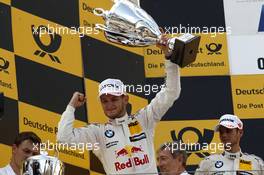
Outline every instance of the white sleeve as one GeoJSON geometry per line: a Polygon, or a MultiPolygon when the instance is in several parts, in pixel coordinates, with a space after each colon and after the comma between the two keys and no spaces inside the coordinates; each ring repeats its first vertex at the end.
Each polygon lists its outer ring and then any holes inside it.
{"type": "Polygon", "coordinates": [[[5,169],[4,168],[0,168],[0,175],[5,175],[5,169]]]}
{"type": "Polygon", "coordinates": [[[261,159],[263,158],[257,157],[257,160],[259,164],[259,169],[260,173],[258,174],[263,175],[264,175],[264,161],[261,159]]]}
{"type": "Polygon", "coordinates": [[[71,144],[84,143],[90,143],[94,144],[99,142],[98,131],[99,133],[99,126],[92,124],[85,126],[87,127],[73,128],[73,123],[75,119],[74,115],[75,109],[75,108],[69,105],[68,105],[66,109],[62,115],[61,119],[58,125],[57,141],[59,142],[71,144]]]}
{"type": "Polygon", "coordinates": [[[194,175],[209,175],[210,170],[211,162],[209,158],[205,158],[205,159],[201,161],[197,169],[196,170],[194,175]]]}
{"type": "Polygon", "coordinates": [[[1,168],[0,169],[0,175],[16,175],[14,171],[10,165],[11,164],[6,165],[5,167],[1,168]]]}
{"type": "Polygon", "coordinates": [[[146,128],[150,129],[154,127],[156,122],[160,120],[163,116],[173,104],[175,100],[179,98],[181,89],[180,78],[180,74],[178,65],[175,64],[168,60],[165,60],[165,64],[166,78],[165,87],[162,88],[151,101],[149,105],[139,111],[138,116],[141,116],[137,119],[141,120],[141,121],[146,128]]]}
{"type": "Polygon", "coordinates": [[[264,175],[264,166],[263,159],[260,165],[261,175],[264,175]]]}

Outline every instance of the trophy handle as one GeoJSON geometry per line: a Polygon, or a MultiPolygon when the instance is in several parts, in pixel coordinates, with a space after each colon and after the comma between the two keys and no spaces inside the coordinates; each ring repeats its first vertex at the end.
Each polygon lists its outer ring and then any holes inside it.
{"type": "Polygon", "coordinates": [[[177,37],[174,37],[169,39],[167,44],[168,46],[168,51],[171,52],[172,52],[173,48],[174,50],[174,46],[176,38],[177,37]]]}
{"type": "Polygon", "coordinates": [[[108,11],[103,10],[105,9],[100,8],[96,8],[93,10],[93,14],[97,16],[103,16],[101,17],[106,18],[108,11]]]}
{"type": "Polygon", "coordinates": [[[108,31],[108,29],[105,25],[101,24],[95,24],[95,29],[103,30],[104,31],[108,31]]]}
{"type": "Polygon", "coordinates": [[[127,0],[129,1],[136,5],[136,6],[140,7],[140,0],[127,0]]]}

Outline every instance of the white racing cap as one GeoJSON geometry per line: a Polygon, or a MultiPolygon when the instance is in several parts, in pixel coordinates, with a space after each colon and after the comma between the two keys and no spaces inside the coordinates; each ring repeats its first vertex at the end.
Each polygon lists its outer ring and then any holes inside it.
{"type": "Polygon", "coordinates": [[[219,127],[222,126],[223,126],[230,129],[238,128],[239,129],[243,129],[243,124],[241,120],[236,116],[231,114],[226,114],[222,116],[221,117],[219,120],[219,124],[215,126],[215,130],[214,128],[215,131],[219,131],[219,127]]]}
{"type": "Polygon", "coordinates": [[[126,95],[126,94],[125,86],[122,81],[118,79],[113,79],[109,78],[105,80],[100,83],[99,88],[99,97],[104,94],[110,94],[116,96],[126,95]]]}

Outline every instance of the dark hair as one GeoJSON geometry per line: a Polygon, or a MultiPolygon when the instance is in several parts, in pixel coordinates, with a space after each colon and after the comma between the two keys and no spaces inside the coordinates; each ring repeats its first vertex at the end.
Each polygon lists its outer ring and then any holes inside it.
{"type": "Polygon", "coordinates": [[[169,150],[169,151],[174,159],[179,156],[182,156],[183,160],[183,165],[185,169],[186,165],[186,164],[188,156],[186,150],[182,149],[181,144],[181,142],[168,142],[163,144],[162,144],[160,148],[159,147],[158,152],[165,150],[169,150]]]}
{"type": "Polygon", "coordinates": [[[23,132],[19,133],[19,134],[16,138],[14,142],[15,145],[18,146],[24,141],[26,140],[30,140],[35,144],[39,144],[41,143],[41,139],[33,132],[27,131],[29,132],[23,132]]]}

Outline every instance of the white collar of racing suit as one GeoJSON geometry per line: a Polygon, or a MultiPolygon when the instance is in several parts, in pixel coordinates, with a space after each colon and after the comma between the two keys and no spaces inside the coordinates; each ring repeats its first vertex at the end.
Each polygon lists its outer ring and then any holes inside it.
{"type": "Polygon", "coordinates": [[[189,175],[187,171],[186,170],[179,175],[189,175]]]}
{"type": "Polygon", "coordinates": [[[127,113],[122,117],[113,119],[109,119],[109,123],[113,124],[114,125],[121,125],[125,123],[129,123],[128,122],[129,117],[127,113]]]}
{"type": "Polygon", "coordinates": [[[231,153],[227,151],[224,151],[222,154],[223,156],[229,159],[236,159],[241,157],[243,153],[240,151],[242,150],[239,151],[235,153],[231,153]]]}

